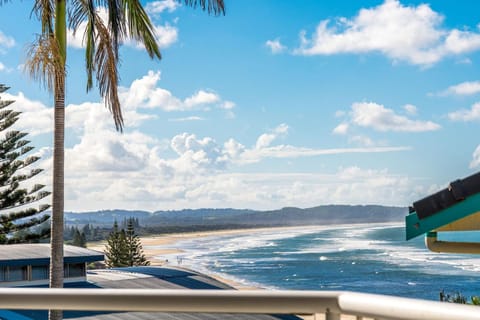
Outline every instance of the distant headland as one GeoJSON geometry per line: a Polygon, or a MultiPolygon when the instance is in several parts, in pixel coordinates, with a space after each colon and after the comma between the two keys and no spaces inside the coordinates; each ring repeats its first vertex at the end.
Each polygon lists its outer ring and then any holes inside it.
{"type": "Polygon", "coordinates": [[[401,222],[408,213],[407,207],[393,207],[377,205],[323,205],[310,208],[287,207],[276,210],[261,211],[257,210],[224,208],[220,209],[207,208],[203,209],[188,209],[150,212],[146,211],[124,210],[104,210],[78,213],[72,212],[65,212],[65,221],[67,225],[89,225],[102,227],[111,227],[114,221],[120,222],[129,218],[134,218],[141,227],[155,229],[155,232],[178,232],[206,230],[271,227],[311,225],[342,224],[370,223],[379,222],[401,222]]]}

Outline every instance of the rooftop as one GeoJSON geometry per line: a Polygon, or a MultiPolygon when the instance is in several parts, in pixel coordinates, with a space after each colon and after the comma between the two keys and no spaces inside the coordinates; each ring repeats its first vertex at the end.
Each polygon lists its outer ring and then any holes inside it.
{"type": "MultiPolygon", "coordinates": [[[[205,275],[189,270],[171,267],[136,267],[112,269],[102,269],[89,271],[87,275],[88,283],[65,284],[66,288],[88,288],[137,289],[205,289],[209,290],[222,289],[233,289],[232,287],[205,275]]],[[[270,315],[193,313],[139,312],[105,312],[83,311],[64,311],[64,319],[93,320],[128,320],[132,319],[147,320],[231,320],[295,320],[300,318],[292,315],[270,315]]],[[[4,312],[0,309],[0,318],[6,319],[41,320],[48,318],[47,311],[31,310],[19,310],[14,312],[18,317],[9,317],[13,311],[4,312]]]]}
{"type": "MultiPolygon", "coordinates": [[[[39,265],[49,264],[50,260],[50,244],[12,244],[10,245],[2,245],[0,251],[0,266],[14,266],[30,264],[41,264],[39,265]]],[[[79,247],[64,245],[64,256],[65,263],[78,263],[100,261],[104,260],[104,256],[103,253],[96,251],[79,247]]]]}
{"type": "Polygon", "coordinates": [[[480,230],[480,172],[468,177],[451,182],[448,187],[415,202],[410,209],[410,214],[405,218],[406,228],[406,236],[408,240],[433,231],[463,231],[480,230]]]}

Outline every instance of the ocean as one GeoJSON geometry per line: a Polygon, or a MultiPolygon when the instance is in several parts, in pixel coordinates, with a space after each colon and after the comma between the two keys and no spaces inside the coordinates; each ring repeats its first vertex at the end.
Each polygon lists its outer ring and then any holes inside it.
{"type": "MultiPolygon", "coordinates": [[[[334,225],[288,229],[274,229],[236,234],[214,236],[178,242],[175,246],[185,252],[171,257],[169,261],[174,265],[178,264],[208,274],[220,276],[245,285],[273,289],[316,290],[344,290],[438,300],[440,291],[450,294],[460,293],[468,298],[473,295],[480,295],[480,256],[431,253],[426,248],[422,237],[405,242],[404,226],[400,224],[356,224],[354,225],[334,225]]],[[[461,237],[475,240],[476,234],[466,232],[461,237]]]]}

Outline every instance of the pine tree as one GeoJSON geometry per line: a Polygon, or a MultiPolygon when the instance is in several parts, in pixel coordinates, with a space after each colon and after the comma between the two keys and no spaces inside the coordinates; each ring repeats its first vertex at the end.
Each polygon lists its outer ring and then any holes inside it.
{"type": "Polygon", "coordinates": [[[128,219],[127,224],[127,232],[123,229],[119,230],[118,224],[115,220],[112,232],[110,232],[107,242],[105,253],[106,258],[105,260],[106,266],[110,268],[115,267],[140,266],[150,265],[150,262],[146,258],[143,252],[143,249],[139,238],[134,229],[134,219],[128,219]]]}
{"type": "Polygon", "coordinates": [[[134,226],[135,222],[134,218],[129,218],[127,224],[126,239],[128,251],[128,257],[127,264],[130,266],[141,266],[150,265],[150,262],[146,258],[143,252],[143,248],[139,237],[135,232],[134,226]]]}
{"type": "Polygon", "coordinates": [[[82,229],[81,233],[82,232],[84,234],[85,238],[87,238],[91,237],[92,229],[90,225],[91,224],[86,224],[82,229]]]}
{"type": "Polygon", "coordinates": [[[113,229],[110,233],[107,239],[107,243],[105,251],[105,263],[108,268],[120,267],[124,267],[128,266],[127,262],[128,252],[128,248],[126,242],[126,237],[124,229],[119,230],[117,221],[114,221],[113,229]]]}
{"type": "Polygon", "coordinates": [[[82,232],[77,228],[76,227],[73,235],[72,244],[74,246],[82,247],[86,248],[86,237],[84,232],[82,230],[82,232]]]}
{"type": "MultiPolygon", "coordinates": [[[[6,131],[18,120],[20,113],[5,108],[15,101],[0,100],[0,244],[34,242],[49,236],[50,230],[46,222],[50,216],[44,213],[50,206],[46,204],[41,204],[36,208],[28,207],[48,196],[50,192],[42,191],[44,185],[36,184],[28,191],[21,183],[30,179],[44,170],[36,168],[29,171],[27,167],[40,159],[35,156],[25,156],[34,148],[28,145],[30,141],[22,139],[28,134],[15,130],[6,131]]],[[[9,88],[0,84],[0,94],[9,88]]]]}

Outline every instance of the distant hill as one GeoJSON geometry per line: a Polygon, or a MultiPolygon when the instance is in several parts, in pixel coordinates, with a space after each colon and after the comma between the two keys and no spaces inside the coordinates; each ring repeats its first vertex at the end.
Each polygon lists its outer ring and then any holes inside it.
{"type": "Polygon", "coordinates": [[[82,225],[89,224],[100,226],[111,227],[115,220],[120,222],[129,217],[137,218],[141,226],[181,227],[195,226],[206,227],[213,226],[217,227],[228,226],[262,227],[273,226],[297,226],[304,225],[365,223],[402,221],[407,214],[407,208],[401,207],[391,207],[375,205],[325,205],[305,209],[293,207],[288,207],[276,210],[262,211],[243,209],[189,209],[170,211],[157,211],[153,212],[143,211],[115,210],[107,210],[79,213],[71,212],[65,213],[65,221],[67,225],[82,225]]]}

